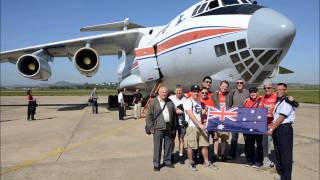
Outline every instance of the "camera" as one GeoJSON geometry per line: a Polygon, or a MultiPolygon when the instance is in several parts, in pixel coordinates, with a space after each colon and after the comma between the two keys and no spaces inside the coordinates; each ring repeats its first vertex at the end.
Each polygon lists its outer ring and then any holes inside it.
{"type": "MultiPolygon", "coordinates": [[[[181,120],[182,127],[188,127],[188,123],[185,119],[185,117],[184,113],[182,114],[177,114],[178,119],[181,120]]],[[[181,104],[177,106],[178,109],[184,112],[183,104],[181,104]]]]}

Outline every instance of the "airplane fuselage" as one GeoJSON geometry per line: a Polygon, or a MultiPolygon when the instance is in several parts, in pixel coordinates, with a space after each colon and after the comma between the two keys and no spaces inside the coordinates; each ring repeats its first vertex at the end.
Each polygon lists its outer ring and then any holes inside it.
{"type": "MultiPolygon", "coordinates": [[[[146,88],[151,86],[155,80],[162,76],[163,83],[173,89],[177,83],[187,87],[195,83],[199,84],[202,78],[209,75],[215,80],[226,80],[233,82],[240,78],[245,80],[249,84],[258,85],[265,79],[272,75],[285,55],[292,41],[295,31],[292,23],[283,16],[275,11],[255,4],[245,4],[219,8],[205,11],[201,13],[194,13],[198,6],[203,6],[204,1],[196,4],[180,14],[167,25],[153,28],[147,28],[145,37],[142,37],[138,48],[136,48],[131,65],[123,79],[133,74],[141,77],[144,84],[136,87],[146,88]],[[277,30],[282,30],[281,27],[288,31],[282,39],[268,40],[271,42],[264,42],[269,38],[277,38],[277,30]],[[268,27],[263,31],[260,26],[274,26],[269,24],[273,20],[276,27],[271,27],[273,32],[268,32],[268,27]],[[258,21],[267,21],[267,23],[261,23],[258,21]],[[225,13],[222,8],[226,8],[225,13]]],[[[127,87],[124,82],[123,87],[127,87]]]]}

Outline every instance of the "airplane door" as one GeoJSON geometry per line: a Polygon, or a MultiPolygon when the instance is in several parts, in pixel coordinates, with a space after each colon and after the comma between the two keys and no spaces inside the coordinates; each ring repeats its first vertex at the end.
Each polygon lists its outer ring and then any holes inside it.
{"type": "Polygon", "coordinates": [[[138,48],[135,50],[136,56],[136,60],[138,60],[139,68],[141,79],[145,82],[157,80],[160,78],[160,71],[157,60],[156,51],[155,52],[156,47],[150,47],[146,48],[138,48]]]}

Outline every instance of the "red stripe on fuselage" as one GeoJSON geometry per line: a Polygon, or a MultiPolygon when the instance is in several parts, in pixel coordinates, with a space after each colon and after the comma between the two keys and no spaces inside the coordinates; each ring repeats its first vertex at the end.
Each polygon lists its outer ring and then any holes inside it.
{"type": "MultiPolygon", "coordinates": [[[[159,54],[169,49],[192,41],[197,40],[208,37],[216,36],[226,34],[226,33],[237,32],[244,30],[240,28],[225,28],[223,29],[208,29],[195,31],[182,34],[165,41],[158,45],[157,49],[157,53],[159,54]]],[[[146,48],[136,48],[135,53],[137,58],[144,56],[150,56],[155,54],[153,47],[150,47],[146,48]]]]}

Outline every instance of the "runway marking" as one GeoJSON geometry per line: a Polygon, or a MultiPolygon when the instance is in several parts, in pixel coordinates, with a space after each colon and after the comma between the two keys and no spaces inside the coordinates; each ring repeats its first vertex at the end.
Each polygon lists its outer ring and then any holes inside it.
{"type": "Polygon", "coordinates": [[[47,159],[51,157],[58,156],[65,152],[67,152],[77,148],[83,145],[84,145],[100,141],[101,140],[115,134],[124,129],[128,128],[128,126],[141,124],[144,123],[143,119],[139,119],[141,120],[136,120],[128,122],[125,124],[119,127],[115,128],[111,130],[110,129],[106,129],[104,133],[100,134],[97,133],[95,137],[95,134],[93,137],[86,140],[81,141],[78,143],[72,144],[67,147],[60,147],[48,153],[41,157],[30,160],[26,160],[12,167],[6,168],[3,171],[1,168],[0,176],[12,172],[25,168],[29,167],[47,159]]]}

